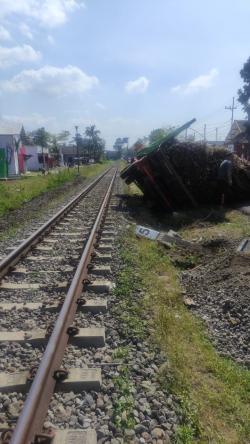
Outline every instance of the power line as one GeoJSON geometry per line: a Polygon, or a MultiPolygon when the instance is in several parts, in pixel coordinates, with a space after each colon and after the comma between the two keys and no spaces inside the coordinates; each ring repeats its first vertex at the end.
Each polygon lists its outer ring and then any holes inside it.
{"type": "Polygon", "coordinates": [[[234,116],[234,110],[238,108],[234,106],[234,98],[233,96],[232,106],[225,106],[225,109],[230,110],[231,110],[231,125],[233,124],[234,116]]]}
{"type": "Polygon", "coordinates": [[[206,124],[204,124],[204,141],[206,144],[206,128],[207,130],[206,124]]]}
{"type": "Polygon", "coordinates": [[[218,127],[218,128],[228,125],[231,121],[231,119],[228,120],[223,122],[219,122],[215,123],[207,124],[207,127],[210,127],[214,128],[218,127]]]}
{"type": "MultiPolygon", "coordinates": [[[[215,126],[211,128],[207,129],[208,125],[206,123],[206,136],[211,134],[215,134],[213,133],[216,132],[216,128],[217,130],[221,129],[221,130],[225,129],[230,126],[230,123],[231,119],[230,121],[226,121],[228,122],[220,126],[215,126]]],[[[200,131],[196,130],[200,135],[202,131],[203,133],[203,139],[204,137],[204,127],[203,125],[202,130],[200,127],[200,131]]]]}

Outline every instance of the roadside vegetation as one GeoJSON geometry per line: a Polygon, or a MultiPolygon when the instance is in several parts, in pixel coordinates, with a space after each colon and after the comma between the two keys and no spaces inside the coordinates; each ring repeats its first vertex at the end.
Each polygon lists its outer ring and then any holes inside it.
{"type": "MultiPolygon", "coordinates": [[[[150,311],[152,320],[147,329],[153,339],[166,354],[166,364],[161,368],[160,380],[163,387],[178,395],[183,416],[183,423],[178,427],[176,437],[176,444],[208,443],[215,444],[249,444],[250,428],[250,372],[232,361],[219,356],[209,340],[202,324],[186,307],[183,303],[182,291],[180,287],[178,278],[179,268],[171,262],[166,250],[155,242],[137,238],[134,234],[134,228],[130,228],[122,240],[123,249],[122,256],[124,268],[120,276],[126,288],[140,288],[144,295],[144,305],[138,300],[138,307],[132,308],[137,317],[136,328],[143,331],[144,327],[143,315],[144,311],[150,311]]],[[[249,219],[235,211],[230,211],[219,221],[205,225],[185,227],[185,220],[179,223],[180,232],[187,238],[197,238],[201,236],[209,238],[215,237],[219,234],[235,237],[241,236],[249,231],[249,219]]]]}
{"type": "MultiPolygon", "coordinates": [[[[4,182],[0,182],[0,216],[2,216],[9,211],[21,207],[24,203],[29,201],[43,193],[57,188],[68,182],[76,182],[79,178],[76,167],[71,169],[65,169],[61,170],[57,173],[52,173],[44,176],[40,175],[31,176],[27,175],[23,176],[21,179],[4,182]]],[[[112,163],[107,161],[100,164],[86,165],[80,167],[80,180],[87,179],[99,174],[107,168],[112,163]]]]}
{"type": "MultiPolygon", "coordinates": [[[[243,214],[236,210],[232,209],[225,210],[224,212],[215,209],[203,208],[198,210],[177,213],[172,216],[168,215],[166,219],[166,224],[173,229],[178,231],[182,237],[188,240],[204,238],[211,239],[219,237],[223,237],[233,239],[238,239],[241,237],[246,237],[250,235],[250,220],[249,216],[243,214]]],[[[136,193],[136,186],[134,189],[136,193]]]]}

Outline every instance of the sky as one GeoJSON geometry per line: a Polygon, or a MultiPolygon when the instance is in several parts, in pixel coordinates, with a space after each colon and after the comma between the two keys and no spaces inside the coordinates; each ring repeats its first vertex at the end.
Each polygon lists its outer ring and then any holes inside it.
{"type": "MultiPolygon", "coordinates": [[[[197,139],[202,138],[205,123],[207,140],[215,140],[217,127],[219,140],[223,140],[230,127],[231,112],[224,107],[230,106],[242,83],[239,71],[250,55],[250,1],[243,0],[137,0],[0,0],[0,127],[18,128],[22,123],[28,131],[43,126],[48,130],[55,133],[65,129],[74,134],[75,125],[79,125],[79,132],[83,134],[87,125],[95,124],[106,141],[106,145],[109,150],[117,137],[129,137],[130,145],[139,138],[147,135],[155,128],[181,125],[193,118],[198,119],[188,134],[196,134],[197,139]]],[[[245,118],[240,104],[236,102],[235,119],[245,118]]]]}

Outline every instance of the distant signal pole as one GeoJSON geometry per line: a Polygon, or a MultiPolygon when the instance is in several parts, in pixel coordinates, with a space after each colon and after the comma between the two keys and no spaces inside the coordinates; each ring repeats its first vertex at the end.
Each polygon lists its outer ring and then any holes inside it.
{"type": "Polygon", "coordinates": [[[76,142],[77,156],[77,162],[78,176],[79,174],[79,165],[80,167],[79,159],[80,161],[79,156],[79,150],[78,135],[78,127],[76,124],[75,129],[75,138],[76,142]]]}
{"type": "Polygon", "coordinates": [[[204,143],[206,143],[206,124],[204,124],[204,143]]]}
{"type": "Polygon", "coordinates": [[[232,126],[234,118],[234,110],[238,109],[237,108],[235,105],[234,107],[235,103],[235,99],[233,96],[232,106],[225,106],[225,110],[226,109],[231,111],[231,126],[232,126]]]}

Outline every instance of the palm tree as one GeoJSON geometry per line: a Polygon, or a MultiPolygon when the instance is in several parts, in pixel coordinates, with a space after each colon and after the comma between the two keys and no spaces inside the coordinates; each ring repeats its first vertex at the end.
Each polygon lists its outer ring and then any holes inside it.
{"type": "Polygon", "coordinates": [[[43,167],[45,171],[46,167],[46,166],[44,154],[44,148],[49,146],[49,143],[51,139],[51,135],[46,131],[44,127],[37,129],[33,134],[33,139],[35,144],[39,145],[42,147],[42,151],[43,167]]]}
{"type": "MultiPolygon", "coordinates": [[[[95,160],[96,160],[96,156],[98,148],[98,147],[100,140],[100,136],[99,138],[100,131],[96,129],[96,127],[95,125],[91,125],[88,127],[86,127],[85,132],[85,136],[89,138],[91,143],[90,146],[92,151],[91,155],[92,154],[95,160]]],[[[90,159],[90,149],[88,155],[90,159]]]]}

